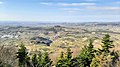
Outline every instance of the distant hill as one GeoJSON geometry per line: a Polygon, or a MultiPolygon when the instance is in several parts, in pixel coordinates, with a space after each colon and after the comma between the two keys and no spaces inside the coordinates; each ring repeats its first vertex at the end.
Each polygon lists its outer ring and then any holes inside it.
{"type": "Polygon", "coordinates": [[[53,26],[57,25],[70,26],[79,26],[83,25],[81,26],[87,25],[91,25],[104,26],[109,25],[118,26],[119,25],[120,27],[120,22],[26,22],[20,21],[22,22],[18,21],[0,21],[0,25],[9,26],[53,26]]]}
{"type": "Polygon", "coordinates": [[[9,26],[43,26],[47,25],[52,26],[58,25],[62,25],[64,23],[58,22],[25,22],[21,21],[23,22],[17,21],[0,21],[0,25],[9,26]]]}

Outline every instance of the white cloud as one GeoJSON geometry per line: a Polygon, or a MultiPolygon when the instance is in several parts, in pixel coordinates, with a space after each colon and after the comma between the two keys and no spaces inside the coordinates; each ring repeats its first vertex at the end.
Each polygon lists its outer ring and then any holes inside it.
{"type": "Polygon", "coordinates": [[[97,4],[95,3],[54,3],[44,2],[40,2],[41,5],[52,5],[57,6],[55,5],[62,6],[92,6],[97,4]]]}
{"type": "Polygon", "coordinates": [[[4,3],[0,1],[0,4],[2,4],[4,3]]]}
{"type": "Polygon", "coordinates": [[[92,6],[97,4],[95,3],[58,3],[58,5],[65,6],[92,6]]]}
{"type": "Polygon", "coordinates": [[[120,4],[120,1],[116,2],[113,3],[117,4],[120,4]]]}
{"type": "Polygon", "coordinates": [[[120,7],[116,7],[106,6],[100,7],[96,6],[92,6],[90,7],[86,7],[87,9],[94,10],[112,10],[119,11],[120,9],[120,7]]]}
{"type": "Polygon", "coordinates": [[[68,10],[73,11],[77,11],[82,9],[76,8],[61,8],[61,10],[63,10],[70,11],[68,10]]]}
{"type": "Polygon", "coordinates": [[[53,3],[45,2],[40,2],[41,5],[53,5],[53,3]]]}
{"type": "Polygon", "coordinates": [[[62,9],[65,13],[70,14],[78,14],[81,9],[79,8],[60,8],[61,11],[62,9]]]}
{"type": "Polygon", "coordinates": [[[95,0],[84,0],[87,1],[97,1],[95,0]]]}

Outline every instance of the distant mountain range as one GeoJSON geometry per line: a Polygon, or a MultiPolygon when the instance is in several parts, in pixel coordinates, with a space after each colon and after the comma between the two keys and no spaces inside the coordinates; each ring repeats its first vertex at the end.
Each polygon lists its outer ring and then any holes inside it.
{"type": "Polygon", "coordinates": [[[53,22],[55,23],[47,22],[16,22],[18,21],[14,22],[16,21],[10,22],[12,21],[8,22],[10,21],[0,21],[0,25],[9,26],[38,26],[51,25],[56,25],[61,24],[63,23],[59,23],[55,22],[57,23],[53,22]]]}
{"type": "Polygon", "coordinates": [[[0,21],[0,25],[7,26],[49,26],[62,25],[69,25],[67,26],[71,25],[69,26],[74,25],[100,25],[98,26],[112,25],[116,26],[119,25],[120,27],[120,22],[78,22],[74,23],[70,22],[26,22],[12,21],[14,22],[10,21],[0,21]]]}

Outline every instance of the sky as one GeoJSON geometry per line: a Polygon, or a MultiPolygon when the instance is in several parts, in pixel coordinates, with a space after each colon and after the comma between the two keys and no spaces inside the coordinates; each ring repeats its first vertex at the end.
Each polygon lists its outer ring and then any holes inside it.
{"type": "Polygon", "coordinates": [[[120,21],[120,0],[0,0],[0,21],[35,21],[39,22],[39,21],[62,22],[116,22],[120,21]]]}

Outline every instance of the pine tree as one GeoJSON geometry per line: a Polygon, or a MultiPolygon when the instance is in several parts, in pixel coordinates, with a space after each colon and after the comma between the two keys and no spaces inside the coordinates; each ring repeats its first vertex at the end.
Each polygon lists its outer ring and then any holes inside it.
{"type": "Polygon", "coordinates": [[[119,61],[119,58],[118,51],[114,51],[114,49],[110,54],[112,57],[112,61],[110,63],[110,67],[116,67],[117,61],[119,61]]]}
{"type": "Polygon", "coordinates": [[[70,48],[68,48],[66,54],[66,59],[70,60],[72,57],[72,55],[73,51],[72,53],[70,48]]]}
{"type": "Polygon", "coordinates": [[[65,57],[66,61],[66,66],[69,67],[77,67],[78,65],[77,59],[76,58],[72,58],[72,53],[73,53],[69,47],[67,50],[67,52],[65,57]]]}
{"type": "Polygon", "coordinates": [[[42,61],[41,59],[42,63],[42,67],[51,67],[52,66],[52,62],[50,58],[49,57],[47,52],[45,52],[42,57],[42,61]]]}
{"type": "Polygon", "coordinates": [[[93,45],[92,46],[93,41],[91,40],[90,39],[90,43],[82,49],[78,57],[77,56],[78,63],[79,61],[79,66],[82,67],[90,67],[90,65],[94,56],[94,52],[93,45]]]}
{"type": "Polygon", "coordinates": [[[42,67],[42,53],[40,51],[37,58],[38,60],[38,62],[37,67],[42,67]]]}
{"type": "Polygon", "coordinates": [[[30,61],[30,57],[26,56],[28,55],[28,51],[27,53],[26,48],[22,43],[19,50],[18,48],[17,57],[19,61],[19,66],[21,67],[25,67],[26,65],[29,66],[30,64],[29,59],[30,61]]]}
{"type": "Polygon", "coordinates": [[[87,46],[89,51],[92,53],[94,53],[93,44],[92,45],[93,41],[93,40],[90,39],[89,42],[88,46],[87,46]]]}
{"type": "Polygon", "coordinates": [[[102,41],[103,45],[102,46],[102,50],[100,51],[104,52],[103,51],[107,53],[111,51],[109,49],[114,47],[113,43],[114,42],[110,40],[110,38],[109,34],[106,34],[105,37],[103,37],[102,41]]]}
{"type": "Polygon", "coordinates": [[[118,52],[114,51],[115,50],[111,51],[109,51],[111,50],[109,49],[114,47],[112,39],[111,41],[110,38],[109,34],[106,34],[104,38],[103,36],[102,44],[103,42],[102,48],[102,52],[106,52],[105,53],[106,56],[110,55],[112,60],[109,62],[109,66],[114,67],[115,67],[115,66],[117,62],[119,57],[118,52]]]}
{"type": "Polygon", "coordinates": [[[64,63],[64,59],[65,61],[64,56],[64,52],[61,52],[61,54],[56,65],[56,67],[64,67],[62,66],[64,63]]]}
{"type": "Polygon", "coordinates": [[[114,51],[109,51],[111,50],[109,49],[114,47],[113,43],[114,42],[110,40],[110,37],[107,33],[104,38],[103,36],[102,43],[104,44],[100,46],[102,46],[102,49],[98,49],[96,53],[95,52],[95,57],[94,57],[90,66],[93,67],[117,67],[115,66],[118,60],[119,56],[117,52],[113,50],[114,51]]]}
{"type": "Polygon", "coordinates": [[[4,67],[4,66],[1,60],[0,61],[0,67],[4,67]]]}
{"type": "Polygon", "coordinates": [[[78,65],[77,62],[76,58],[72,58],[72,53],[70,48],[68,48],[66,53],[65,55],[62,51],[61,54],[56,65],[56,67],[76,67],[78,65]]]}
{"type": "Polygon", "coordinates": [[[52,66],[52,62],[50,58],[49,57],[47,52],[44,52],[42,56],[41,51],[38,55],[34,54],[32,58],[32,63],[33,67],[51,67],[52,66]]]}
{"type": "Polygon", "coordinates": [[[66,67],[71,67],[72,66],[71,61],[72,63],[71,59],[72,61],[72,53],[70,48],[67,48],[67,50],[65,58],[66,61],[65,64],[66,67]]]}
{"type": "Polygon", "coordinates": [[[32,60],[33,67],[37,67],[38,63],[37,55],[35,54],[33,55],[31,60],[32,60]]]}
{"type": "Polygon", "coordinates": [[[109,64],[110,61],[112,61],[112,56],[110,54],[108,55],[107,56],[105,52],[103,52],[99,55],[95,54],[95,57],[94,57],[90,66],[91,67],[110,67],[109,64]]]}

